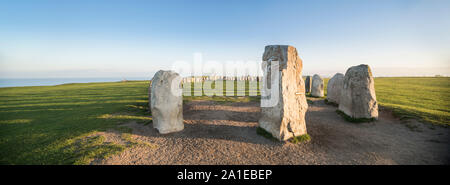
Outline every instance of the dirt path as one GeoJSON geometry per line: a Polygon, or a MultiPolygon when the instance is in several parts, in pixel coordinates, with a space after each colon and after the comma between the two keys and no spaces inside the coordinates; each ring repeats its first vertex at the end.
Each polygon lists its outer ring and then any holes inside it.
{"type": "Polygon", "coordinates": [[[260,112],[259,102],[220,104],[210,101],[193,101],[186,104],[184,110],[185,129],[181,132],[164,135],[160,135],[151,125],[144,125],[130,122],[126,126],[133,128],[133,135],[134,139],[158,145],[157,149],[149,147],[139,147],[131,148],[119,154],[103,160],[95,160],[94,164],[450,164],[449,139],[449,129],[420,123],[414,120],[404,123],[391,116],[391,113],[385,110],[380,110],[380,117],[378,121],[371,123],[354,124],[345,121],[335,112],[336,107],[324,104],[323,100],[313,99],[306,116],[307,122],[307,129],[312,139],[309,143],[294,144],[287,142],[275,142],[256,134],[257,122],[260,112]]]}

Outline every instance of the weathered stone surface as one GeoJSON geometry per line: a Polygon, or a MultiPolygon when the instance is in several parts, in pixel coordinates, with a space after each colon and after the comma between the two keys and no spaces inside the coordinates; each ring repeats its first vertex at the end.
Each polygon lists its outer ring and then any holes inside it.
{"type": "Polygon", "coordinates": [[[330,102],[334,103],[339,104],[339,101],[343,85],[344,77],[345,76],[341,73],[337,73],[328,81],[327,90],[327,100],[330,102]]]}
{"type": "Polygon", "coordinates": [[[312,80],[311,76],[307,76],[305,80],[305,93],[310,93],[311,91],[311,86],[312,80]]]}
{"type": "MultiPolygon", "coordinates": [[[[302,61],[298,55],[295,47],[284,45],[270,45],[265,47],[265,51],[263,55],[263,63],[262,67],[264,72],[264,79],[267,79],[267,87],[270,88],[278,88],[279,92],[276,105],[269,107],[264,107],[263,104],[266,97],[261,97],[261,117],[259,121],[259,126],[265,130],[272,134],[272,136],[280,140],[286,140],[292,137],[307,134],[305,119],[305,114],[308,107],[305,94],[305,85],[303,79],[298,77],[302,75],[302,61]],[[279,74],[278,78],[273,79],[271,78],[270,67],[273,61],[279,61],[279,74]],[[278,87],[274,86],[279,83],[278,87]]],[[[269,95],[273,98],[273,94],[269,95]]]]}
{"type": "Polygon", "coordinates": [[[312,96],[317,97],[323,97],[324,95],[324,82],[322,78],[319,75],[315,74],[312,79],[311,94],[312,96]]]}
{"type": "Polygon", "coordinates": [[[374,81],[370,67],[364,64],[356,66],[350,67],[346,72],[344,79],[343,86],[341,93],[340,99],[339,110],[343,112],[349,116],[355,118],[378,118],[378,103],[377,105],[375,90],[374,85],[374,81]]]}
{"type": "Polygon", "coordinates": [[[161,134],[163,134],[180,131],[184,129],[183,119],[182,102],[182,98],[181,91],[176,92],[171,88],[173,83],[178,83],[178,81],[181,81],[179,74],[172,71],[167,71],[159,70],[152,79],[150,104],[151,108],[153,123],[153,127],[157,129],[161,134]]]}

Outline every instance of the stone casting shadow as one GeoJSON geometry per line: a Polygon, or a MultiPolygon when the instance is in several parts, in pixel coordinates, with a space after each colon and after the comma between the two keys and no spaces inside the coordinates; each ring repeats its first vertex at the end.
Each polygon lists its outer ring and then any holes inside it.
{"type": "Polygon", "coordinates": [[[185,124],[185,129],[179,132],[165,134],[161,134],[155,129],[154,129],[152,124],[145,125],[133,123],[132,124],[125,125],[133,128],[133,134],[142,136],[146,137],[150,137],[177,138],[192,138],[215,139],[258,144],[277,146],[280,146],[284,144],[284,142],[280,142],[275,140],[269,139],[257,134],[256,132],[257,126],[243,126],[221,125],[199,124],[185,124]]]}
{"type": "Polygon", "coordinates": [[[258,121],[260,114],[258,102],[242,103],[233,103],[225,106],[233,106],[238,107],[244,105],[248,107],[254,107],[254,109],[244,111],[232,110],[214,110],[223,105],[212,102],[206,103],[201,101],[201,105],[210,104],[213,110],[191,110],[189,105],[184,106],[183,115],[184,113],[184,130],[178,132],[167,134],[161,134],[155,129],[153,127],[152,123],[146,125],[134,123],[125,125],[133,128],[133,134],[140,135],[146,137],[182,138],[194,138],[219,139],[257,144],[272,145],[283,145],[284,142],[280,142],[272,139],[269,139],[257,134],[258,121]]]}

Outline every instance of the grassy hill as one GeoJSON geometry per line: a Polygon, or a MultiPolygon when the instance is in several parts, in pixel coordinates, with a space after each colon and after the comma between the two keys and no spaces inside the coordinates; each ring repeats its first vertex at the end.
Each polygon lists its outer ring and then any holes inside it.
{"type": "Polygon", "coordinates": [[[26,87],[0,88],[0,162],[11,164],[62,164],[87,163],[86,156],[93,157],[104,156],[124,150],[124,146],[109,144],[105,145],[101,137],[88,140],[81,139],[94,132],[116,127],[119,122],[129,119],[148,121],[148,117],[144,117],[148,102],[147,93],[148,82],[141,82],[132,82],[72,84],[42,87],[26,87]],[[127,116],[108,116],[120,113],[127,116]]]}

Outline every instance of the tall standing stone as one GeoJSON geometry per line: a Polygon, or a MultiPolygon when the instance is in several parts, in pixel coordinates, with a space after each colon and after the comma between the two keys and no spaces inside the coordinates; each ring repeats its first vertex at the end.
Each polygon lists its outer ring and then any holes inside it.
{"type": "Polygon", "coordinates": [[[311,91],[311,84],[312,80],[311,76],[308,75],[306,78],[305,83],[305,93],[310,93],[311,91]]]}
{"type": "Polygon", "coordinates": [[[375,90],[374,85],[374,81],[370,67],[367,65],[362,64],[360,65],[351,67],[346,71],[343,84],[343,88],[341,92],[339,110],[343,112],[349,116],[353,118],[378,118],[378,103],[377,105],[375,90]]]}
{"type": "Polygon", "coordinates": [[[155,75],[152,80],[151,91],[151,101],[150,101],[153,123],[153,127],[157,129],[161,134],[163,134],[180,131],[184,129],[183,119],[182,104],[182,91],[177,91],[173,88],[173,84],[178,85],[177,87],[179,87],[181,80],[179,74],[172,71],[167,71],[159,70],[155,75]]]}
{"type": "Polygon", "coordinates": [[[339,104],[339,101],[343,85],[344,77],[345,76],[341,73],[337,73],[328,81],[327,90],[327,101],[334,103],[339,104]]]}
{"type": "Polygon", "coordinates": [[[315,74],[312,79],[311,95],[315,97],[323,97],[324,95],[324,82],[322,78],[319,75],[315,74]]]}
{"type": "Polygon", "coordinates": [[[263,79],[268,83],[263,85],[272,88],[278,88],[278,96],[270,95],[271,98],[277,97],[275,105],[266,107],[262,105],[265,97],[261,97],[261,116],[259,120],[259,126],[265,130],[272,134],[272,136],[280,140],[286,140],[292,137],[307,134],[305,119],[305,114],[308,107],[305,94],[305,87],[303,79],[298,77],[302,75],[302,61],[298,55],[295,47],[284,45],[270,45],[265,47],[265,51],[263,55],[263,64],[262,66],[264,73],[263,79]],[[273,70],[278,71],[279,75],[274,79],[270,72],[273,70]],[[271,65],[274,61],[278,61],[280,65],[276,66],[271,65]],[[279,87],[275,87],[277,83],[279,87]]]}

